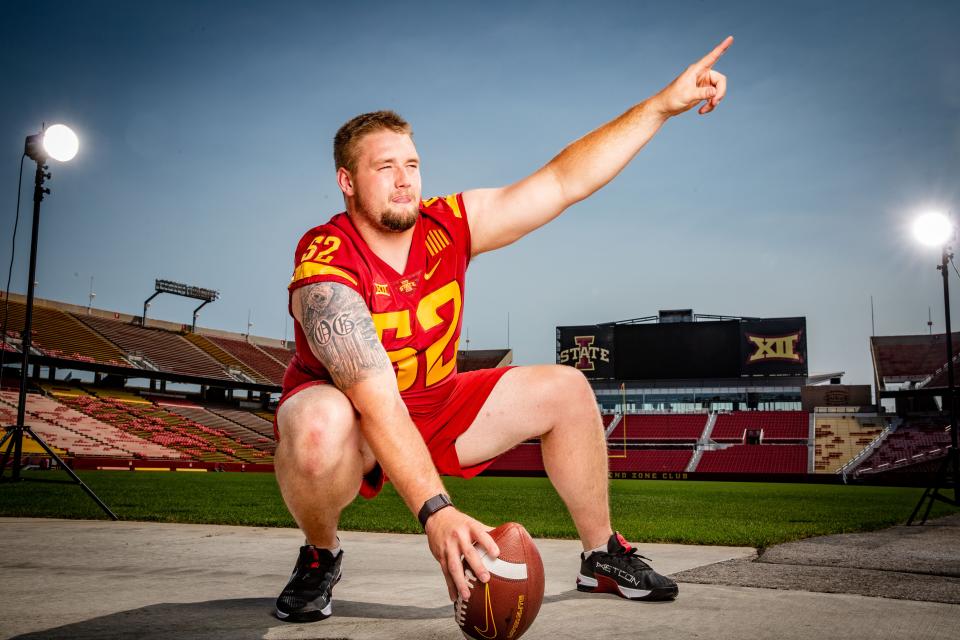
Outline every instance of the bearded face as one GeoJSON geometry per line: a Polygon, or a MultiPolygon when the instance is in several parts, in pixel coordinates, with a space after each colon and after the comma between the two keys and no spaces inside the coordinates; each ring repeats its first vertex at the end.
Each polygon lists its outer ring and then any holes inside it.
{"type": "Polygon", "coordinates": [[[384,229],[396,232],[406,231],[415,225],[419,214],[419,192],[413,195],[408,192],[400,192],[390,195],[388,202],[383,202],[383,199],[374,194],[361,191],[358,194],[358,208],[365,212],[367,216],[384,229]]]}
{"type": "Polygon", "coordinates": [[[419,215],[419,205],[421,194],[421,181],[419,167],[419,158],[410,135],[387,130],[382,130],[364,136],[357,145],[357,168],[350,176],[349,189],[344,189],[348,200],[352,202],[354,212],[361,216],[374,226],[386,231],[397,232],[407,231],[414,226],[419,215]]]}

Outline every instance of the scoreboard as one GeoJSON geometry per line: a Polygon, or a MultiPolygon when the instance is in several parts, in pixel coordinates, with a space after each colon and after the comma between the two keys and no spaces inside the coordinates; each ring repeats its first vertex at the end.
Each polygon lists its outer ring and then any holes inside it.
{"type": "Polygon", "coordinates": [[[689,322],[666,322],[643,324],[610,324],[556,327],[557,342],[556,361],[579,369],[591,380],[652,380],[804,376],[808,373],[805,317],[742,319],[689,322]]]}

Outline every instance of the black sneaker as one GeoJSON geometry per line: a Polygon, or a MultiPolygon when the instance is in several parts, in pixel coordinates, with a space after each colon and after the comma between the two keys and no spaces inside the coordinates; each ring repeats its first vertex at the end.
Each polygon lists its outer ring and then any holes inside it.
{"type": "Polygon", "coordinates": [[[332,612],[332,590],[341,577],[340,567],[344,552],[339,552],[335,558],[330,551],[310,545],[300,547],[299,558],[289,581],[276,601],[275,615],[278,619],[295,622],[309,622],[321,620],[330,616],[332,612]]]}
{"type": "Polygon", "coordinates": [[[606,552],[594,552],[589,555],[581,554],[582,562],[580,572],[577,578],[577,589],[584,592],[601,593],[613,593],[627,599],[648,601],[671,600],[678,596],[678,587],[674,581],[655,572],[644,560],[650,560],[640,555],[617,531],[609,539],[606,552]]]}

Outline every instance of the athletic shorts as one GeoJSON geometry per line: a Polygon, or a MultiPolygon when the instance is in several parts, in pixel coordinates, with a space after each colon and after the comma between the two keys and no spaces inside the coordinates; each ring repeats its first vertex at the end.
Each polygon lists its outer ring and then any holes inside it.
{"type": "MultiPolygon", "coordinates": [[[[493,463],[493,459],[466,467],[461,466],[455,447],[456,441],[471,425],[498,381],[511,367],[502,367],[455,374],[452,382],[453,388],[445,402],[421,405],[407,401],[407,407],[411,418],[423,437],[438,472],[442,475],[473,478],[493,463]]],[[[369,500],[378,494],[387,479],[378,463],[374,469],[363,477],[360,494],[369,500]]],[[[314,380],[301,384],[282,396],[277,407],[277,413],[285,400],[304,389],[319,384],[330,384],[326,381],[314,380]]],[[[273,422],[276,441],[280,440],[276,414],[273,422]]]]}

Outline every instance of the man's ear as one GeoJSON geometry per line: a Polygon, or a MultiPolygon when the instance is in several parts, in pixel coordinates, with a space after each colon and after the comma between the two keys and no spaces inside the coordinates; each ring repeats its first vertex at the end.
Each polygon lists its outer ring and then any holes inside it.
{"type": "Polygon", "coordinates": [[[352,177],[348,170],[344,167],[340,167],[337,171],[337,181],[341,190],[345,196],[352,197],[355,191],[352,177]]]}

